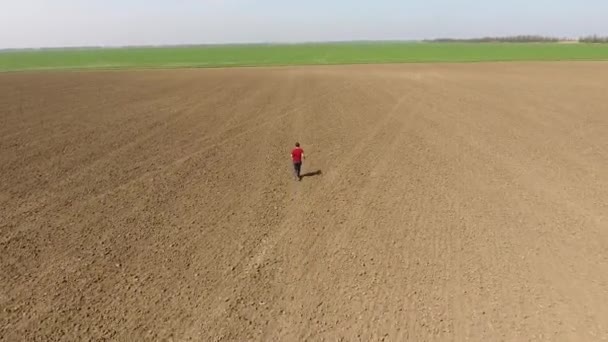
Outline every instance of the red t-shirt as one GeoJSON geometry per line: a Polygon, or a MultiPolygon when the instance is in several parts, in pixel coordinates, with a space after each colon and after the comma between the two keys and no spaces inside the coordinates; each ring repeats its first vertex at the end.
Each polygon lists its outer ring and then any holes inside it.
{"type": "Polygon", "coordinates": [[[301,163],[302,161],[302,156],[304,152],[302,148],[296,147],[298,148],[293,149],[291,153],[293,162],[296,163],[301,163]]]}

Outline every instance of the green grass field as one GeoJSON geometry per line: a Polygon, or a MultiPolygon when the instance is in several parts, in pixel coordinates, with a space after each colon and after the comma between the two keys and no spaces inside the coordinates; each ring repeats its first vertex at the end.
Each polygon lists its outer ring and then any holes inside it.
{"type": "Polygon", "coordinates": [[[10,51],[0,52],[0,71],[72,69],[159,68],[194,67],[269,66],[331,64],[386,63],[421,62],[475,62],[498,61],[549,61],[572,60],[608,60],[608,45],[590,44],[568,44],[546,43],[536,44],[488,43],[343,43],[276,45],[232,45],[189,47],[85,49],[10,51]]]}

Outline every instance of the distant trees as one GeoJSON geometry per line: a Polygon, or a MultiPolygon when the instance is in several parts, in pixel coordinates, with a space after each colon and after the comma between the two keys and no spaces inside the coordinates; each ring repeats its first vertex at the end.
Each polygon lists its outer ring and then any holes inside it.
{"type": "Polygon", "coordinates": [[[558,42],[562,40],[554,37],[548,37],[536,35],[521,35],[517,36],[495,37],[487,37],[467,39],[459,39],[443,38],[431,40],[426,41],[439,42],[462,42],[485,43],[499,42],[520,43],[528,43],[551,42],[558,42]]]}
{"type": "Polygon", "coordinates": [[[588,36],[577,39],[572,39],[551,37],[536,35],[520,35],[516,36],[496,37],[487,37],[467,39],[439,38],[440,39],[424,40],[427,42],[437,42],[456,43],[460,42],[477,43],[546,43],[569,42],[594,43],[608,43],[608,37],[604,37],[596,35],[588,36]]]}
{"type": "Polygon", "coordinates": [[[579,41],[585,43],[608,43],[608,37],[603,37],[595,35],[591,35],[593,36],[588,36],[580,38],[579,41]]]}

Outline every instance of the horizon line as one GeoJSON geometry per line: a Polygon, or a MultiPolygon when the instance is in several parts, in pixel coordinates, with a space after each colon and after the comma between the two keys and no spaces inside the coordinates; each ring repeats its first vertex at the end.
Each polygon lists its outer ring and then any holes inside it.
{"type": "Polygon", "coordinates": [[[535,37],[549,39],[553,39],[559,42],[578,42],[587,37],[593,37],[594,35],[572,38],[574,37],[560,37],[533,35],[517,35],[513,36],[482,37],[476,38],[438,38],[416,39],[365,39],[343,40],[302,41],[287,42],[283,41],[253,42],[208,43],[159,44],[110,45],[85,45],[79,46],[75,45],[61,46],[24,47],[14,48],[0,48],[0,52],[21,51],[52,50],[118,49],[133,48],[164,48],[211,47],[234,46],[278,45],[296,45],[319,44],[334,44],[357,43],[411,43],[448,43],[452,41],[456,43],[460,42],[483,43],[490,43],[494,41],[483,42],[478,40],[487,39],[496,39],[495,42],[506,43],[510,42],[499,41],[499,39],[523,37],[535,37]]]}

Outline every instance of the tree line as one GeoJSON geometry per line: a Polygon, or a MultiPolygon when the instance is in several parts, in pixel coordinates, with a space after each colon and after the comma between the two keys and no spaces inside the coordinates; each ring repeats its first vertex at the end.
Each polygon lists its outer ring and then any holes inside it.
{"type": "Polygon", "coordinates": [[[575,39],[560,38],[536,35],[519,35],[517,36],[495,37],[488,37],[465,39],[443,38],[424,40],[427,42],[460,42],[483,43],[490,43],[494,42],[505,43],[548,43],[565,42],[569,41],[573,42],[592,43],[608,43],[608,37],[604,37],[595,35],[583,37],[575,39]]]}
{"type": "Polygon", "coordinates": [[[579,40],[580,42],[589,43],[608,43],[608,36],[602,37],[603,36],[591,35],[593,36],[588,36],[580,38],[579,40]]]}

